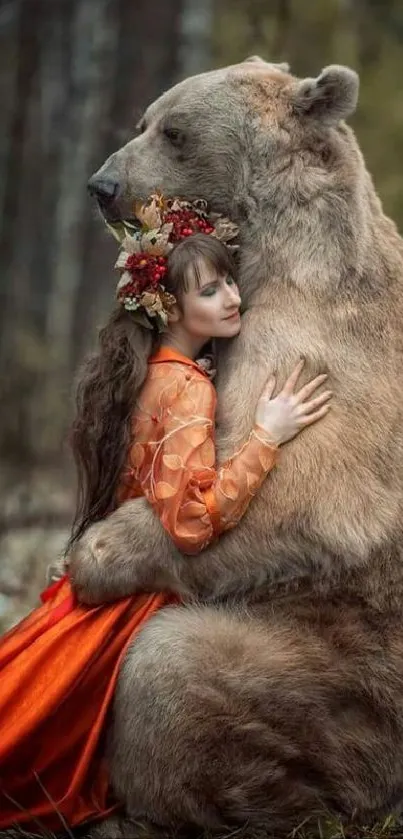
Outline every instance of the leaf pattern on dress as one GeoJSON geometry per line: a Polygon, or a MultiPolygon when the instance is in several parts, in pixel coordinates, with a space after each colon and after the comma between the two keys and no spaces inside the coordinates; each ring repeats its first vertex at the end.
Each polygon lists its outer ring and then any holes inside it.
{"type": "Polygon", "coordinates": [[[155,498],[158,500],[163,500],[171,498],[176,495],[178,490],[168,483],[163,481],[159,481],[155,486],[155,498]]]}
{"type": "Polygon", "coordinates": [[[145,458],[145,452],[144,445],[138,442],[135,442],[131,449],[130,460],[131,464],[135,469],[139,469],[143,463],[145,458]]]}
{"type": "Polygon", "coordinates": [[[259,484],[260,479],[260,475],[256,473],[252,473],[248,471],[246,473],[246,478],[248,490],[252,496],[254,495],[259,484]]]}
{"type": "Polygon", "coordinates": [[[215,452],[215,446],[213,441],[211,437],[207,437],[200,448],[200,457],[202,462],[204,466],[211,468],[215,465],[215,461],[216,457],[215,452]]]}
{"type": "Polygon", "coordinates": [[[191,501],[183,503],[183,510],[184,514],[190,518],[197,518],[201,517],[206,514],[206,508],[204,504],[199,501],[191,501]]]}
{"type": "Polygon", "coordinates": [[[183,436],[186,442],[196,449],[197,447],[201,446],[208,437],[211,423],[206,422],[206,424],[199,424],[195,425],[190,423],[185,427],[183,429],[183,436]]]}
{"type": "Polygon", "coordinates": [[[262,469],[266,472],[271,468],[273,460],[273,449],[267,446],[261,448],[259,452],[259,459],[262,469]]]}
{"type": "Polygon", "coordinates": [[[184,464],[182,459],[183,458],[176,454],[164,454],[162,458],[163,465],[172,471],[176,471],[184,468],[184,464]]]}
{"type": "Polygon", "coordinates": [[[179,391],[179,384],[177,380],[167,381],[160,394],[159,402],[159,406],[164,409],[171,407],[177,398],[179,391]]]}
{"type": "Polygon", "coordinates": [[[239,487],[237,482],[232,476],[227,474],[224,474],[220,482],[220,490],[227,499],[234,501],[238,499],[239,493],[239,487]]]}

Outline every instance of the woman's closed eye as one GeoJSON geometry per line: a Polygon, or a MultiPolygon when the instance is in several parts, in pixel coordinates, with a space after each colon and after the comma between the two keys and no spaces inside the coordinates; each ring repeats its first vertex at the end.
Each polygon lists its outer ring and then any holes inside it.
{"type": "MultiPolygon", "coordinates": [[[[220,285],[220,283],[217,281],[206,286],[200,290],[200,296],[207,297],[213,296],[217,291],[220,285]]],[[[231,287],[236,287],[236,283],[234,279],[230,274],[223,280],[221,280],[221,284],[226,284],[231,287]]]]}
{"type": "Polygon", "coordinates": [[[200,291],[200,296],[204,297],[208,297],[212,296],[216,293],[217,289],[217,285],[211,285],[206,287],[200,291]]]}

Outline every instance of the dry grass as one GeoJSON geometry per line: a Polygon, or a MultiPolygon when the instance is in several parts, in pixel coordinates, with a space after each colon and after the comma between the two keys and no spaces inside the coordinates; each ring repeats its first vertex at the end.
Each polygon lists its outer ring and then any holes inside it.
{"type": "Polygon", "coordinates": [[[179,830],[167,830],[147,822],[135,822],[116,816],[98,823],[71,829],[54,801],[51,797],[38,775],[35,773],[36,780],[55,813],[60,824],[60,829],[57,833],[50,831],[19,802],[2,790],[2,796],[12,802],[16,809],[25,813],[35,827],[35,831],[28,831],[18,824],[6,831],[0,831],[0,839],[218,839],[403,839],[403,817],[391,816],[373,826],[363,826],[343,824],[332,816],[323,812],[322,816],[306,820],[285,836],[271,833],[265,828],[252,827],[247,824],[239,828],[223,830],[219,833],[205,832],[197,828],[191,828],[179,830]]]}
{"type": "MultiPolygon", "coordinates": [[[[262,830],[245,827],[219,834],[203,833],[197,830],[173,832],[142,823],[136,823],[116,818],[95,826],[72,830],[66,829],[57,834],[48,831],[40,830],[35,833],[29,833],[22,828],[16,828],[10,831],[0,832],[0,839],[282,839],[277,835],[270,834],[262,830]]],[[[305,823],[296,827],[285,839],[403,839],[403,821],[392,816],[372,827],[367,826],[343,825],[331,818],[324,817],[315,823],[305,823]]]]}

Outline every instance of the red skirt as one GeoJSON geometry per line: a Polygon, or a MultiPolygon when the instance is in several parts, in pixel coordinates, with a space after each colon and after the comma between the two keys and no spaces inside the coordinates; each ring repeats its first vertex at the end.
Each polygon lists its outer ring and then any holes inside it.
{"type": "Polygon", "coordinates": [[[43,604],[0,640],[0,829],[19,824],[31,829],[40,826],[50,830],[60,830],[63,819],[72,827],[86,821],[105,817],[118,808],[110,790],[104,755],[105,723],[112,699],[121,661],[131,639],[149,617],[163,606],[177,601],[165,594],[144,595],[127,598],[107,605],[86,607],[76,603],[69,580],[65,577],[45,590],[42,596],[43,604]]]}

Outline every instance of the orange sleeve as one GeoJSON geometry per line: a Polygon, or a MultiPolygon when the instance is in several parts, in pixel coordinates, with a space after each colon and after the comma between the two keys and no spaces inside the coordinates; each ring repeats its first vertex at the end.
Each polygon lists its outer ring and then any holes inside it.
{"type": "Polygon", "coordinates": [[[207,547],[212,540],[237,524],[246,510],[252,498],[275,463],[277,449],[267,438],[261,429],[253,429],[248,440],[230,460],[217,469],[214,437],[215,391],[210,381],[197,372],[183,377],[179,392],[167,408],[166,392],[172,391],[172,384],[165,380],[164,387],[165,410],[153,419],[158,420],[153,441],[147,443],[148,456],[144,457],[139,450],[141,444],[137,443],[137,476],[145,496],[154,508],[165,528],[180,551],[185,554],[197,554],[207,547]]]}

